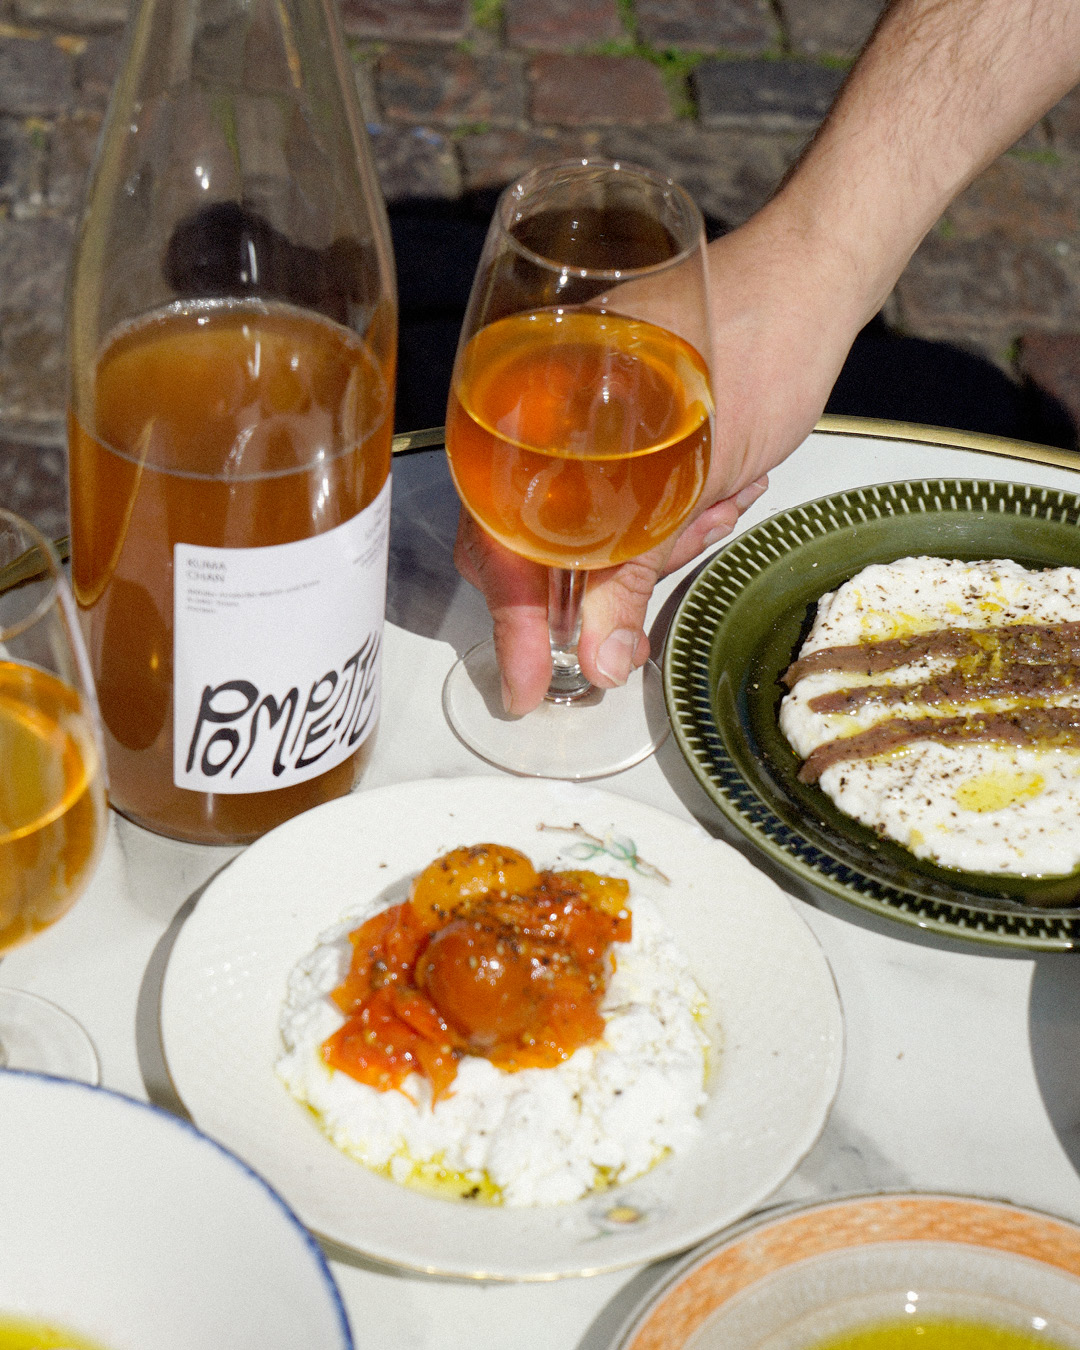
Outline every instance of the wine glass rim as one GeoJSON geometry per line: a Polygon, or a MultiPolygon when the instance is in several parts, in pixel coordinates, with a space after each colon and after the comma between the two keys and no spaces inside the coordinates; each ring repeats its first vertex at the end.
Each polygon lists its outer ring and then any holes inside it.
{"type": "Polygon", "coordinates": [[[495,217],[499,228],[518,255],[552,271],[564,272],[585,280],[623,281],[668,270],[681,265],[704,245],[705,237],[704,220],[699,206],[685,189],[669,176],[628,160],[581,157],[533,167],[506,187],[500,196],[495,217]],[[658,262],[636,267],[606,268],[573,266],[539,253],[523,244],[512,232],[507,217],[514,202],[519,201],[545,179],[581,173],[583,177],[596,170],[605,170],[644,180],[675,198],[693,222],[693,237],[675,254],[658,262]]]}
{"type": "MultiPolygon", "coordinates": [[[[28,612],[7,626],[0,620],[0,643],[5,643],[26,631],[42,618],[56,601],[61,573],[60,559],[51,541],[33,524],[9,509],[0,507],[0,522],[5,522],[24,533],[30,545],[26,552],[35,549],[40,551],[46,567],[36,577],[48,576],[49,585],[28,612]]],[[[28,575],[25,580],[33,579],[28,575]]]]}

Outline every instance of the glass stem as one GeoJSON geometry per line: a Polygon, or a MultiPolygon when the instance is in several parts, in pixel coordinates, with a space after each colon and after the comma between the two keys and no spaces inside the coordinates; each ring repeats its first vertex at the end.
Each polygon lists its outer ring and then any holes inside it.
{"type": "Polygon", "coordinates": [[[572,702],[585,696],[593,689],[582,672],[577,658],[577,649],[581,625],[581,610],[587,582],[587,572],[552,567],[549,571],[549,636],[553,666],[552,679],[545,698],[549,701],[563,703],[572,702]]]}

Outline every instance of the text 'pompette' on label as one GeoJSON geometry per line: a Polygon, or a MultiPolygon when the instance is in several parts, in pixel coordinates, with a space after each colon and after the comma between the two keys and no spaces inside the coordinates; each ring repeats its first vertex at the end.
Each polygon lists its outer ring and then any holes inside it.
{"type": "Polygon", "coordinates": [[[279,545],[243,549],[174,545],[174,784],[200,792],[235,794],[271,790],[316,778],[352,755],[378,722],[390,507],[390,479],[373,503],[344,524],[311,538],[279,545]]]}

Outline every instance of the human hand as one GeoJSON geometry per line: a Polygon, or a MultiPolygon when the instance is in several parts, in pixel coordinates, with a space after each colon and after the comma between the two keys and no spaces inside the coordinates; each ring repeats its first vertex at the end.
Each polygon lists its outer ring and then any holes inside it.
{"type": "MultiPolygon", "coordinates": [[[[655,549],[617,567],[590,572],[584,602],[578,656],[585,675],[601,689],[621,685],[650,655],[644,628],[647,606],[656,582],[732,532],[739,517],[767,489],[767,471],[782,461],[812,430],[864,315],[855,297],[846,310],[828,259],[792,232],[782,216],[766,209],[745,226],[710,245],[710,286],[713,312],[714,378],[717,411],[713,451],[708,477],[695,511],[679,533],[655,549]]],[[[548,571],[497,544],[462,510],[454,559],[462,576],[483,591],[493,618],[495,646],[503,676],[503,700],[508,713],[523,714],[540,704],[552,675],[547,623],[548,571]]]]}
{"type": "MultiPolygon", "coordinates": [[[[586,677],[600,689],[624,684],[631,671],[645,663],[650,650],[644,627],[646,609],[656,581],[732,530],[738,518],[767,488],[764,478],[702,512],[682,533],[659,547],[619,566],[590,572],[584,600],[578,658],[586,677]]],[[[552,667],[548,631],[549,570],[506,549],[480,528],[462,507],[455,550],[455,562],[461,575],[484,593],[493,618],[495,647],[503,677],[503,700],[506,711],[519,715],[534,709],[542,700],[550,682],[552,667]]]]}

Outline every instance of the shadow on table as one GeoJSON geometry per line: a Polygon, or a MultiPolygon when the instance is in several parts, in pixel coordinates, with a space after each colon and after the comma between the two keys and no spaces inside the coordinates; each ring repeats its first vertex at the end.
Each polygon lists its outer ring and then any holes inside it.
{"type": "Polygon", "coordinates": [[[640,1271],[601,1309],[578,1344],[575,1350],[609,1350],[616,1342],[616,1337],[641,1304],[654,1295],[672,1270],[682,1258],[682,1254],[650,1264],[640,1271]]]}
{"type": "MultiPolygon", "coordinates": [[[[1052,1126],[1074,1170],[1080,1173],[1080,961],[1074,953],[1040,955],[1035,964],[1029,1002],[1029,1034],[1033,1066],[1039,1090],[1052,1126]]],[[[1023,1147],[1023,1140],[1013,1141],[1014,1146],[1023,1147]]]]}
{"type": "MultiPolygon", "coordinates": [[[[184,923],[195,907],[203,893],[220,873],[216,872],[195,889],[175,914],[168,927],[157,943],[144,971],[136,1006],[135,1037],[139,1068],[148,1097],[153,1104],[188,1121],[192,1119],[173,1085],[164,1056],[160,1012],[162,988],[170,955],[184,923]]],[[[230,859],[223,862],[222,867],[227,866],[230,859]]]]}
{"type": "Polygon", "coordinates": [[[415,634],[451,643],[460,655],[476,643],[490,636],[491,622],[481,595],[457,574],[452,557],[460,508],[441,447],[430,451],[396,457],[393,469],[392,511],[386,616],[388,621],[415,634]]]}
{"type": "Polygon", "coordinates": [[[453,564],[453,550],[458,514],[458,502],[441,449],[396,457],[393,466],[391,529],[386,616],[389,621],[425,636],[436,637],[444,626],[459,583],[453,564]]]}

